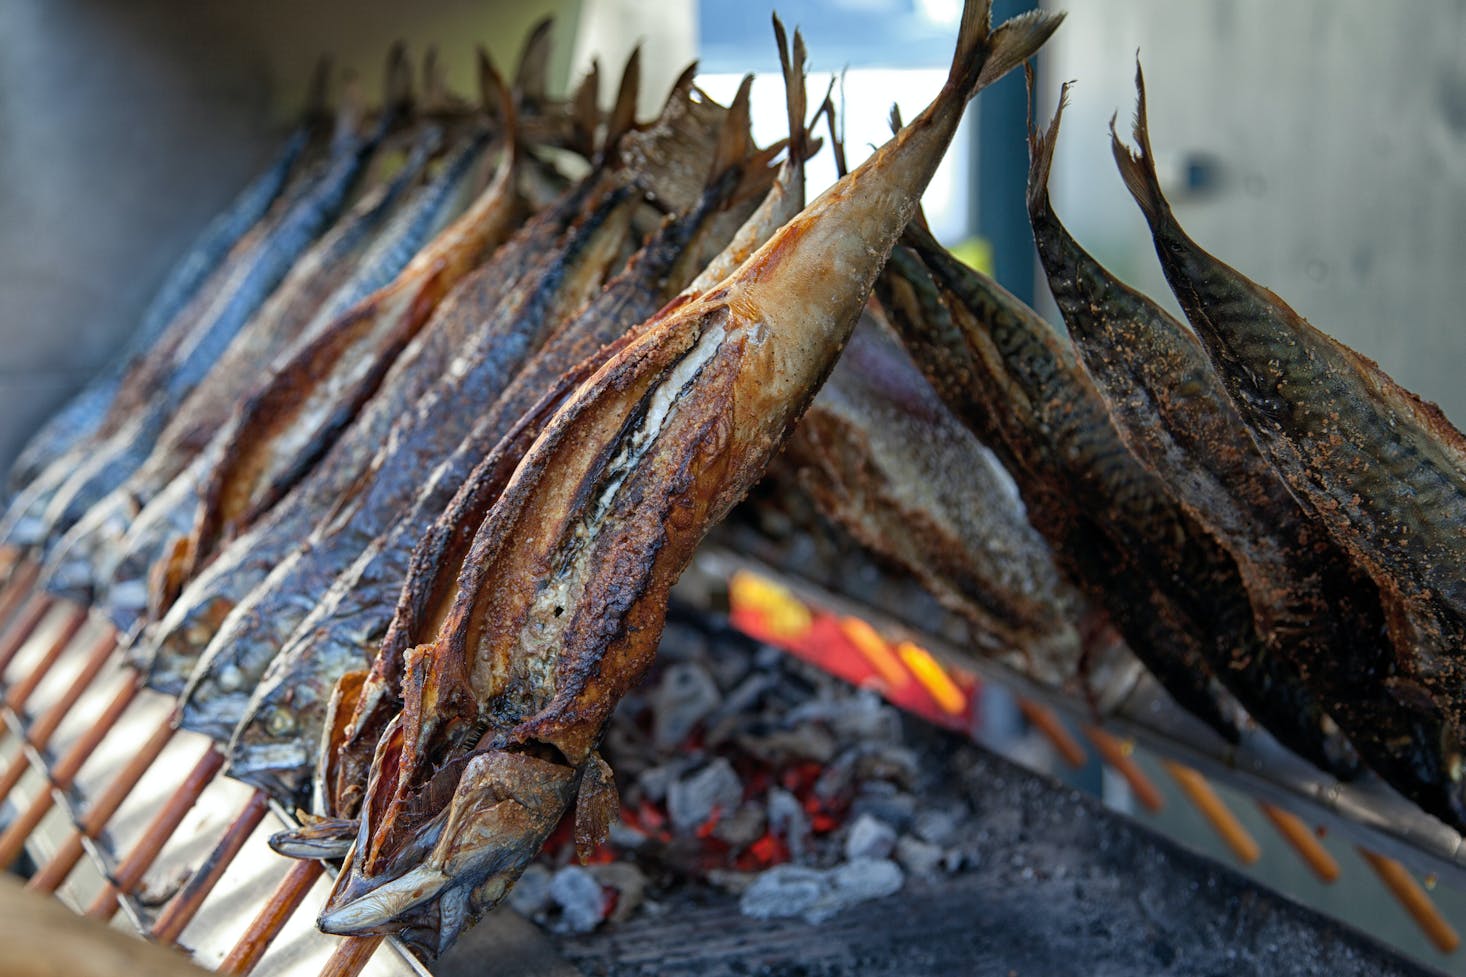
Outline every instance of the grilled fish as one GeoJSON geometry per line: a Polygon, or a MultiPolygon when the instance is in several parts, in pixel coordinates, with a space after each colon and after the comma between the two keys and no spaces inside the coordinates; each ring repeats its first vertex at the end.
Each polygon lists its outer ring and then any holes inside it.
{"type": "MultiPolygon", "coordinates": [[[[1162,481],[1193,523],[1202,527],[1230,554],[1248,599],[1260,644],[1250,644],[1246,665],[1213,664],[1250,713],[1285,745],[1323,769],[1347,778],[1358,774],[1358,760],[1304,677],[1326,672],[1333,689],[1323,702],[1337,702],[1337,690],[1356,680],[1383,693],[1371,680],[1380,663],[1378,601],[1369,613],[1370,587],[1350,579],[1345,562],[1329,559],[1331,546],[1304,517],[1235,414],[1200,348],[1183,327],[1147,298],[1117,281],[1067,233],[1050,206],[1047,183],[1062,107],[1044,136],[1032,131],[1028,203],[1038,251],[1054,296],[1089,375],[1103,397],[1125,446],[1162,481]],[[1368,663],[1345,681],[1337,659],[1351,645],[1363,647],[1349,659],[1368,663]],[[1358,604],[1366,612],[1348,619],[1340,612],[1358,604]],[[1337,610],[1330,606],[1329,596],[1346,600],[1337,610]],[[1325,577],[1330,578],[1332,595],[1320,589],[1325,577]],[[1241,684],[1227,679],[1249,676],[1256,681],[1241,684]]],[[[1372,716],[1364,730],[1382,717],[1372,716]]]]}
{"type": "Polygon", "coordinates": [[[1466,441],[1437,408],[1399,386],[1370,361],[1310,325],[1279,298],[1204,251],[1178,226],[1154,172],[1146,121],[1143,80],[1137,68],[1138,107],[1133,133],[1139,149],[1130,150],[1114,135],[1115,157],[1126,183],[1149,223],[1166,276],[1239,411],[1262,449],[1300,501],[1314,513],[1342,549],[1377,582],[1384,600],[1400,671],[1387,677],[1386,688],[1412,714],[1438,713],[1452,731],[1443,745],[1455,781],[1460,775],[1460,738],[1466,727],[1466,659],[1460,654],[1466,637],[1466,441]]]}
{"type": "Polygon", "coordinates": [[[747,491],[825,378],[859,315],[882,262],[912,214],[973,93],[1034,52],[1058,19],[1028,14],[989,32],[986,2],[966,6],[953,70],[937,99],[894,140],[804,210],[721,285],[670,314],[615,355],[558,411],[520,466],[475,539],[455,606],[437,640],[408,654],[403,713],[384,734],[367,793],[359,835],[318,924],[330,933],[395,933],[428,954],[442,952],[472,920],[497,903],[571,803],[577,803],[577,842],[587,849],[617,810],[608,772],[594,749],[614,703],[648,666],[664,621],[668,591],[706,529],[747,491]]]}

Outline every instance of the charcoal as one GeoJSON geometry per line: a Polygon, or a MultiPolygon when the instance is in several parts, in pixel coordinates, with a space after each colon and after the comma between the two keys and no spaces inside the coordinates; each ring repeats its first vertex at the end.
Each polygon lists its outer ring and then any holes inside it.
{"type": "Polygon", "coordinates": [[[915,877],[924,878],[932,877],[944,869],[944,857],[947,853],[941,848],[911,835],[903,835],[895,844],[895,856],[897,861],[906,872],[915,877]]]}
{"type": "Polygon", "coordinates": [[[667,808],[674,830],[683,833],[690,833],[709,820],[715,810],[730,813],[741,804],[743,797],[743,784],[727,759],[718,757],[693,774],[675,780],[667,789],[667,808]]]}
{"type": "Polygon", "coordinates": [[[689,767],[691,762],[688,757],[679,757],[646,769],[638,777],[636,782],[640,795],[648,800],[660,803],[667,799],[671,787],[689,767]]]}
{"type": "Polygon", "coordinates": [[[768,822],[770,830],[782,837],[796,863],[804,858],[810,844],[810,825],[803,807],[795,796],[780,788],[774,788],[768,792],[768,822]]]}
{"type": "Polygon", "coordinates": [[[549,884],[549,894],[561,911],[558,928],[563,931],[578,933],[589,932],[597,927],[604,917],[606,898],[600,882],[586,869],[576,865],[563,867],[555,873],[549,884]]]}
{"type": "Polygon", "coordinates": [[[897,839],[896,831],[886,823],[867,813],[862,813],[850,824],[844,846],[846,859],[884,859],[892,853],[897,839]]]}
{"type": "Polygon", "coordinates": [[[735,737],[735,743],[765,764],[777,767],[805,761],[823,764],[828,763],[835,755],[838,745],[830,732],[821,726],[805,723],[790,729],[778,729],[762,735],[746,735],[735,737]]]}
{"type": "Polygon", "coordinates": [[[950,808],[923,809],[916,815],[913,825],[913,832],[921,839],[934,845],[945,846],[953,844],[962,816],[961,812],[950,808]]]}
{"type": "Polygon", "coordinates": [[[851,812],[855,815],[868,814],[900,830],[906,829],[916,817],[917,798],[886,781],[875,780],[862,783],[858,792],[851,805],[851,812]]]}
{"type": "Polygon", "coordinates": [[[898,892],[904,883],[904,875],[896,863],[884,858],[856,858],[834,869],[829,874],[831,889],[829,895],[817,909],[822,920],[850,906],[863,902],[888,896],[898,892]]]}
{"type": "Polygon", "coordinates": [[[527,867],[508,895],[509,905],[523,916],[532,917],[544,911],[549,906],[551,899],[550,889],[552,873],[546,866],[536,863],[527,867]]]}
{"type": "Polygon", "coordinates": [[[764,807],[755,803],[745,803],[732,815],[721,819],[713,832],[713,836],[735,848],[743,848],[755,841],[765,833],[768,821],[764,807]]]}
{"type": "Polygon", "coordinates": [[[641,905],[645,897],[647,882],[645,875],[633,864],[625,862],[613,862],[591,866],[588,871],[603,886],[615,890],[617,896],[614,908],[608,918],[615,923],[625,920],[641,905]]]}
{"type": "Polygon", "coordinates": [[[760,874],[744,892],[739,903],[741,913],[752,918],[765,919],[803,915],[813,910],[830,892],[830,883],[827,874],[819,870],[793,865],[782,865],[770,869],[760,874]]]}
{"type": "Polygon", "coordinates": [[[654,712],[653,743],[660,750],[668,750],[684,742],[698,725],[716,708],[721,700],[721,694],[713,678],[703,666],[693,661],[681,661],[666,669],[652,697],[652,705],[654,712]]]}

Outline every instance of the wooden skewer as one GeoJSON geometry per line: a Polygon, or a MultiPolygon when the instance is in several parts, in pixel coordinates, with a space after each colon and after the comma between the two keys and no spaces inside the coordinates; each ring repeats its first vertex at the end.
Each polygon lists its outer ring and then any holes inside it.
{"type": "Polygon", "coordinates": [[[172,898],[154,923],[149,935],[154,941],[170,945],[175,944],[226,870],[263,819],[267,811],[267,796],[263,791],[255,790],[237,817],[221,837],[213,850],[178,893],[172,898]]]}
{"type": "MultiPolygon", "coordinates": [[[[49,707],[26,731],[25,741],[38,750],[45,748],[72,707],[106,664],[115,648],[115,636],[109,631],[96,641],[87,659],[64,694],[49,707]]],[[[23,751],[15,756],[11,764],[0,778],[0,801],[4,800],[23,776],[29,765],[27,755],[23,751]]]]}
{"type": "Polygon", "coordinates": [[[1341,876],[1341,869],[1337,862],[1303,821],[1292,814],[1264,801],[1258,801],[1259,808],[1281,835],[1322,882],[1332,884],[1341,876]]]}
{"type": "Polygon", "coordinates": [[[1027,699],[1016,698],[1017,706],[1027,721],[1049,741],[1059,755],[1071,768],[1078,769],[1084,767],[1088,760],[1087,754],[1083,747],[1070,733],[1056,714],[1047,707],[1027,699]]]}
{"type": "Polygon", "coordinates": [[[0,676],[4,673],[52,607],[55,599],[45,593],[33,592],[19,615],[11,624],[0,641],[0,676]]]}
{"type": "Polygon", "coordinates": [[[39,576],[40,566],[32,561],[26,561],[13,571],[4,586],[3,592],[0,596],[0,627],[4,627],[23,601],[31,592],[39,576]]]}
{"type": "Polygon", "coordinates": [[[324,870],[324,863],[314,860],[302,860],[294,863],[258,914],[218,967],[218,972],[235,977],[245,977],[251,972],[302,902],[324,870]]]}
{"type": "Polygon", "coordinates": [[[32,667],[24,678],[9,689],[5,696],[4,705],[14,712],[19,713],[47,675],[67,650],[86,622],[88,612],[83,608],[74,605],[68,608],[61,629],[39,661],[32,667]]]}
{"type": "Polygon", "coordinates": [[[105,826],[153,762],[172,739],[174,714],[170,713],[119,774],[106,788],[79,825],[47,863],[27,884],[27,888],[37,891],[52,892],[64,881],[84,853],[83,839],[96,836],[105,826]]]}
{"type": "Polygon", "coordinates": [[[68,749],[52,770],[51,775],[52,790],[42,790],[29,805],[0,835],[0,868],[8,867],[18,856],[29,836],[55,804],[57,790],[68,790],[82,766],[139,692],[142,685],[130,677],[96,723],[68,749]]]}
{"type": "Polygon", "coordinates": [[[1164,797],[1156,786],[1134,760],[1127,745],[1099,727],[1090,725],[1084,727],[1084,731],[1106,764],[1122,776],[1128,784],[1135,799],[1148,811],[1157,812],[1164,806],[1164,797]]]}
{"type": "Polygon", "coordinates": [[[1424,932],[1433,945],[1443,953],[1452,953],[1459,947],[1460,937],[1454,928],[1447,922],[1424,889],[1398,861],[1360,847],[1358,851],[1424,932]]]}
{"type": "Polygon", "coordinates": [[[88,917],[105,921],[110,920],[119,907],[121,895],[131,893],[141,881],[179,825],[224,763],[224,754],[212,742],[176,791],[157,812],[127,856],[112,875],[108,883],[85,912],[88,917]]]}
{"type": "Polygon", "coordinates": [[[383,940],[382,936],[369,936],[367,937],[346,937],[341,940],[320,972],[320,977],[357,977],[364,968],[383,940]]]}
{"type": "Polygon", "coordinates": [[[1184,792],[1212,826],[1237,858],[1244,864],[1253,864],[1259,859],[1261,854],[1259,845],[1200,773],[1179,763],[1167,760],[1162,763],[1184,792]]]}

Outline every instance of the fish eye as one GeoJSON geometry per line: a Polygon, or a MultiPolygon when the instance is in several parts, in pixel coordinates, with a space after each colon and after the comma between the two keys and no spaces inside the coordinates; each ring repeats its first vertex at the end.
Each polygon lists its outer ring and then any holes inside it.
{"type": "Polygon", "coordinates": [[[266,721],[266,730],[273,735],[280,736],[287,735],[295,730],[296,723],[295,718],[291,712],[280,707],[272,710],[266,721]]]}

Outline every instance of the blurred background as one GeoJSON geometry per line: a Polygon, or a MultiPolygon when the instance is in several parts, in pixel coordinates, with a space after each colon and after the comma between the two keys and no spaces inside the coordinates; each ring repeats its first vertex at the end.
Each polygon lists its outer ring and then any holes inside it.
{"type": "MultiPolygon", "coordinates": [[[[942,83],[961,6],[959,0],[424,0],[408,5],[385,0],[218,0],[205,4],[141,0],[5,0],[0,11],[0,462],[8,463],[29,433],[113,353],[178,252],[267,159],[301,103],[312,63],[325,52],[375,94],[388,44],[404,38],[416,56],[437,43],[455,90],[472,92],[475,43],[511,67],[527,27],[547,13],[556,16],[552,85],[565,92],[595,58],[613,80],[634,44],[644,44],[642,110],[649,115],[688,61],[699,59],[702,86],[721,101],[731,97],[743,72],[755,71],[755,135],[764,143],[784,136],[783,99],[769,24],[772,9],[807,35],[813,101],[833,80],[852,163],[885,138],[891,102],[913,116],[942,83]]],[[[1142,220],[1115,174],[1106,130],[1113,114],[1129,123],[1136,51],[1147,66],[1154,147],[1180,220],[1205,247],[1280,294],[1314,323],[1378,361],[1397,379],[1466,423],[1466,328],[1457,302],[1466,259],[1466,1],[1418,0],[1405,12],[1367,0],[1064,0],[1069,17],[1039,62],[1038,111],[1047,121],[1063,80],[1076,81],[1055,166],[1055,206],[1077,237],[1120,276],[1173,308],[1142,220]]],[[[943,242],[1053,317],[1035,262],[1023,204],[1026,98],[1021,78],[1010,77],[980,97],[927,196],[927,213],[943,242]]],[[[1268,882],[1457,974],[1466,966],[1433,953],[1378,885],[1322,887],[1283,851],[1267,853],[1255,871],[1268,882]]],[[[1014,752],[1042,753],[997,696],[986,713],[993,742],[1014,752]]],[[[1162,828],[1225,857],[1185,804],[1169,804],[1162,828]]],[[[1123,787],[1102,784],[1093,769],[1076,780],[1124,807],[1123,787]]],[[[1459,923],[1466,915],[1460,894],[1437,891],[1438,902],[1459,923]]],[[[1347,845],[1333,845],[1349,879],[1366,873],[1347,845]]],[[[811,169],[816,188],[835,179],[827,150],[811,169]]],[[[999,19],[1034,4],[998,0],[999,19]]]]}

